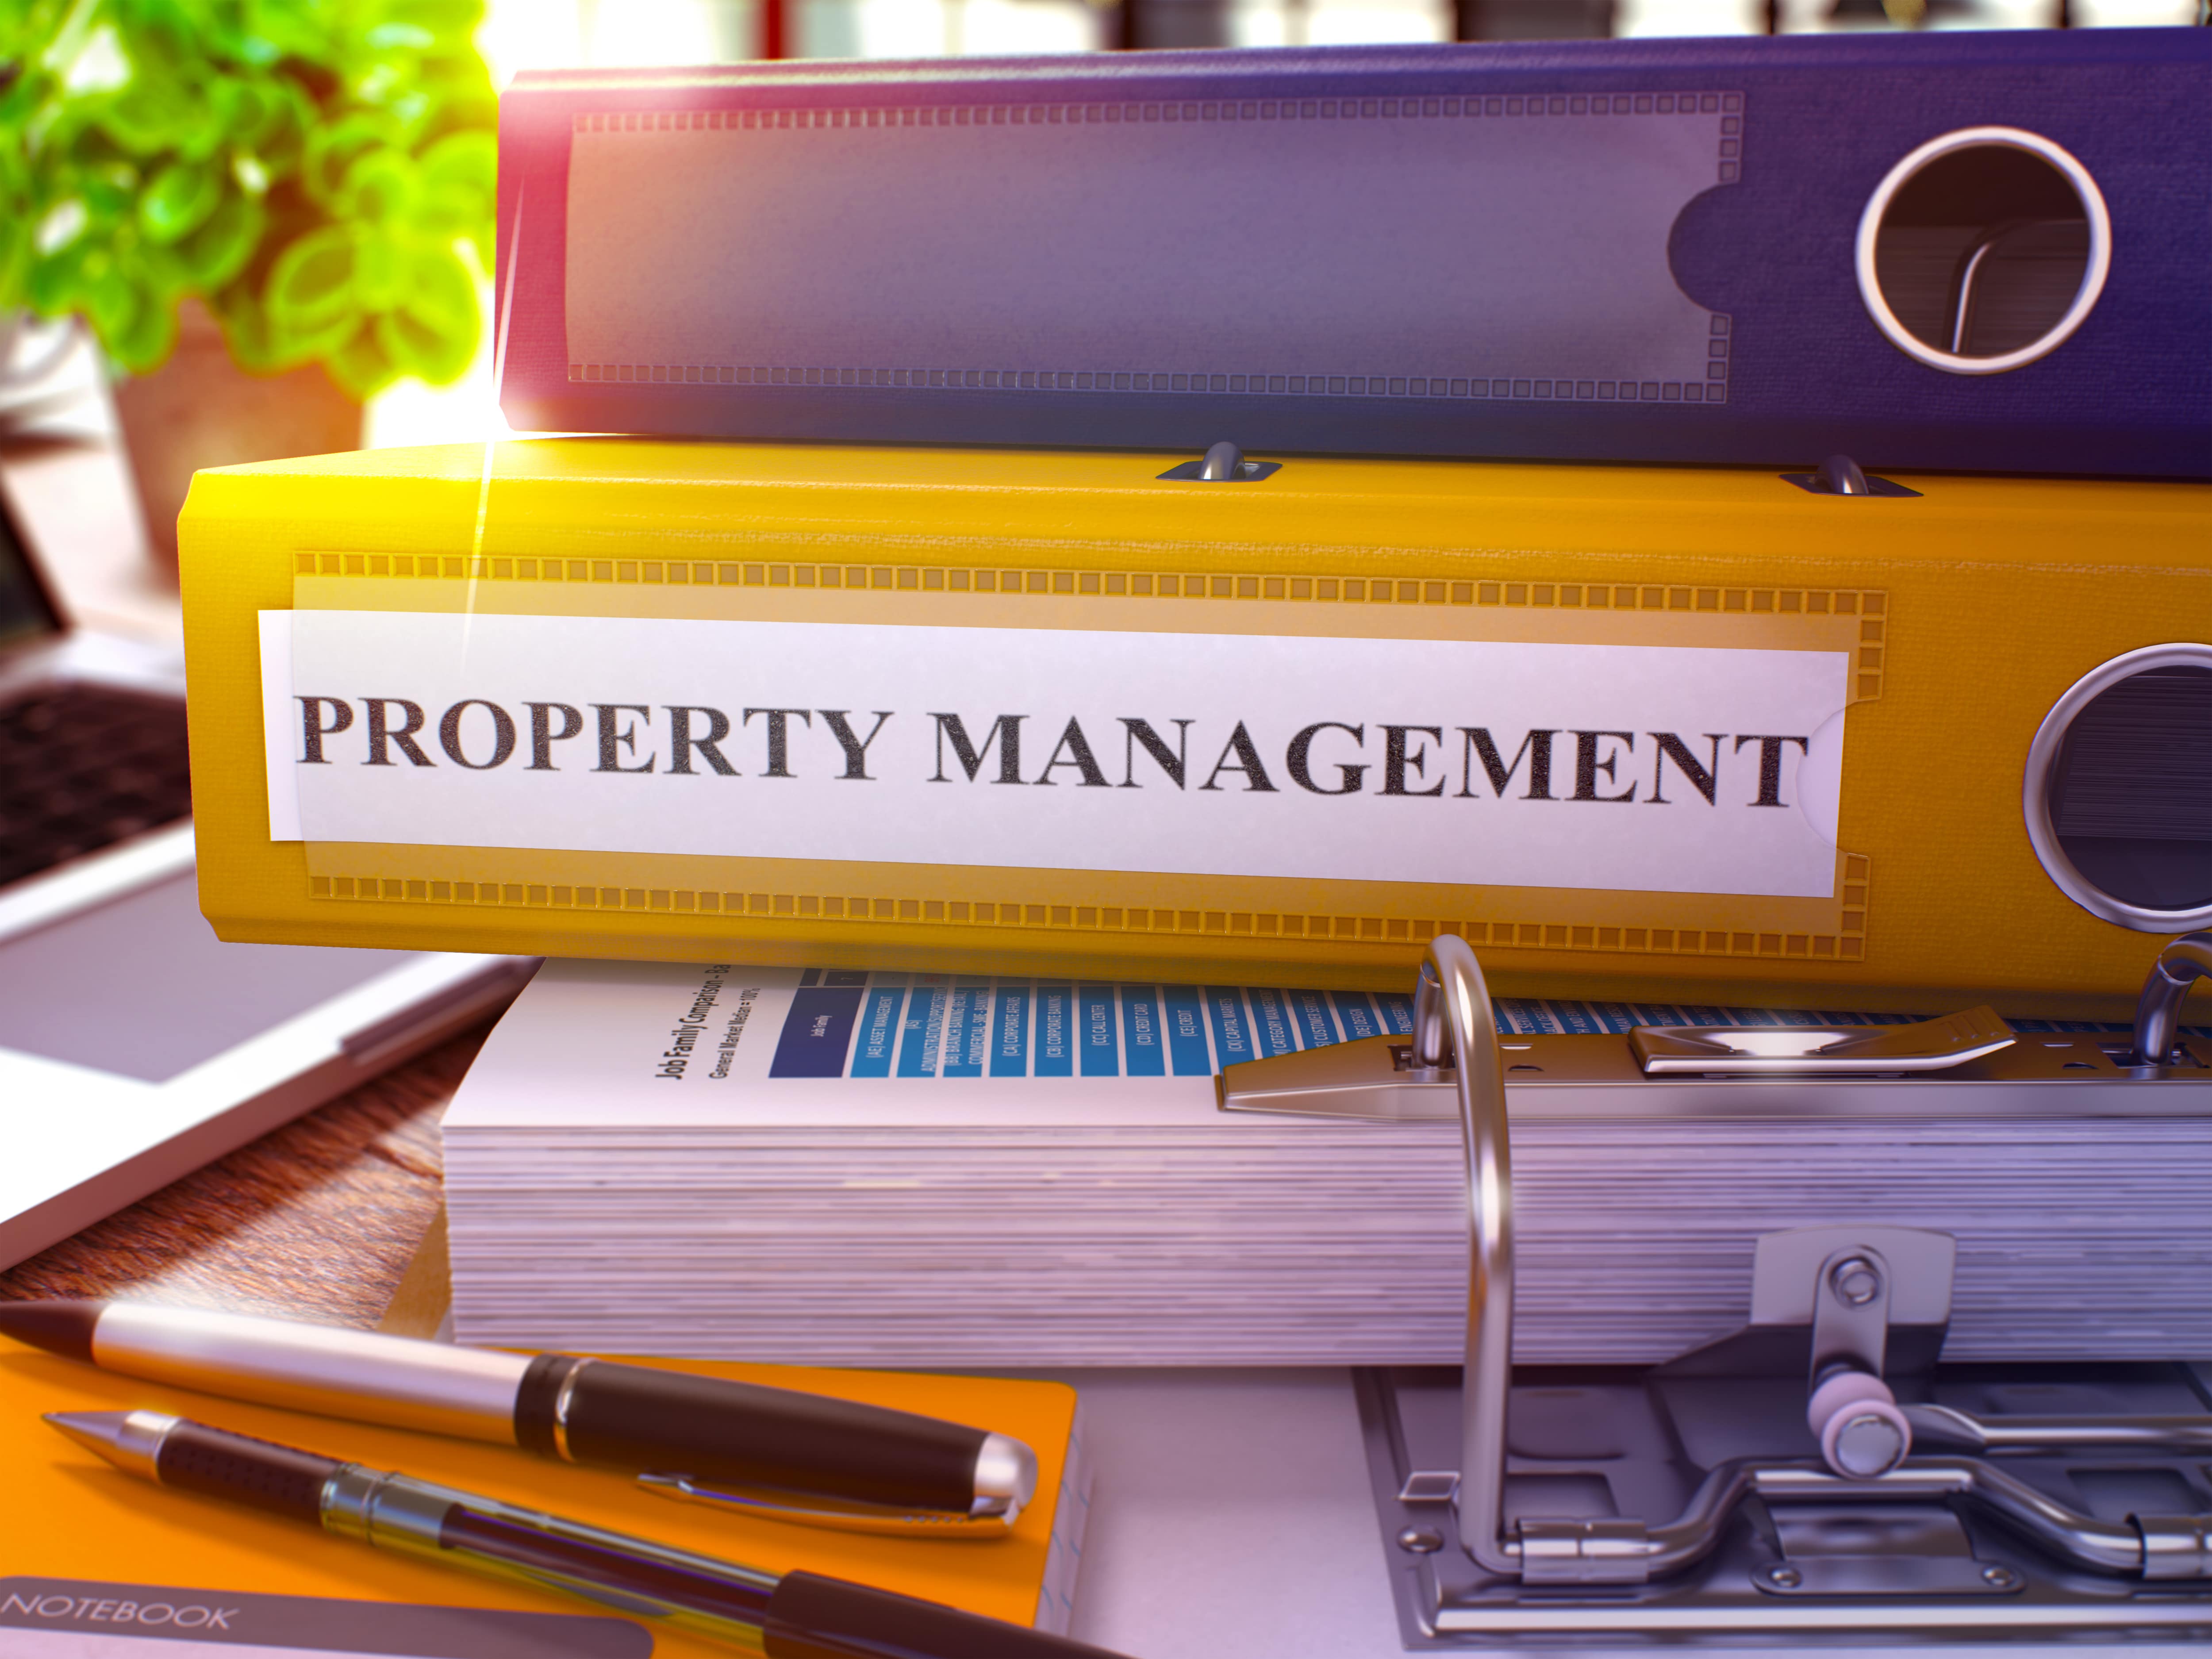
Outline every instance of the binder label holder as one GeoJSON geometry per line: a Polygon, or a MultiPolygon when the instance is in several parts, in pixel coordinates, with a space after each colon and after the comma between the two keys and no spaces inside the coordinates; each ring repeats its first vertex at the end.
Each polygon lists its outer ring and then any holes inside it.
{"type": "Polygon", "coordinates": [[[2212,934],[2167,945],[2148,982],[2133,1042],[2027,1049],[1987,1010],[1886,1032],[1792,1033],[1796,1055],[1731,1048],[1704,1032],[1520,1039],[1502,1049],[1475,956],[1456,936],[1432,942],[1421,975],[1413,1033],[1229,1068],[1219,1081],[1224,1109],[1402,1119],[1454,1113],[1464,1128],[1472,1239],[1465,1370],[1393,1367],[1354,1374],[1373,1489],[1407,1647],[1639,1649],[1692,1639],[1838,1646],[2212,1638],[2212,1364],[1944,1364],[1954,1245],[1938,1231],[1857,1224],[1802,1228],[1760,1240],[1747,1324],[1740,1333],[1655,1367],[1512,1368],[1513,1236],[1504,1083],[1508,1066],[1545,1067],[1546,1086],[1582,1115],[1877,1109],[1903,1118],[1994,1111],[2042,1115],[2212,1114],[2212,1045],[2174,1035],[2178,1004],[2195,977],[2212,973],[2212,934]]]}

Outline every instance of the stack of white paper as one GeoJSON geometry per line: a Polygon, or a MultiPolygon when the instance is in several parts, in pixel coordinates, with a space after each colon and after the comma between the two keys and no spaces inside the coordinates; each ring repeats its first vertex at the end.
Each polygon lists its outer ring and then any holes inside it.
{"type": "MultiPolygon", "coordinates": [[[[1095,985],[713,966],[551,963],[487,1042],[445,1123],[457,1336],[469,1343],[873,1366],[1451,1363],[1463,1352],[1467,1255],[1464,1176],[1455,1125],[1345,1122],[1220,1112],[1212,1079],[1223,1064],[1409,1027],[1406,998],[1249,988],[1095,985]]],[[[1960,1244],[1949,1358],[2158,1358],[2212,1352],[2212,1304],[2200,1282],[2212,1249],[2212,1121],[2188,1117],[1973,1121],[1560,1121],[1516,1110],[1511,1152],[1519,1249],[1516,1357],[1527,1363],[1653,1363],[1729,1334],[1746,1322],[1755,1238],[1795,1226],[1869,1221],[1944,1231],[1960,1244]]],[[[1720,1012],[1565,1006],[1565,1018],[1613,1027],[1720,1012]]],[[[1524,1030],[1559,1016],[1507,1002],[1504,1024],[1524,1030]]]]}

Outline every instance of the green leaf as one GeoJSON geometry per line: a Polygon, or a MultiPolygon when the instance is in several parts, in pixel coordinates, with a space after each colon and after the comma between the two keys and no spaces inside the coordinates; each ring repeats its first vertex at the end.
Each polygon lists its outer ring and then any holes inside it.
{"type": "Polygon", "coordinates": [[[31,258],[28,237],[24,234],[21,216],[0,211],[0,307],[12,310],[18,307],[21,302],[31,258]]]}
{"type": "Polygon", "coordinates": [[[395,365],[433,385],[448,384],[464,375],[476,355],[482,329],[474,284],[451,254],[427,258],[418,263],[418,282],[402,307],[377,319],[378,339],[395,365]]]}
{"type": "Polygon", "coordinates": [[[362,153],[349,167],[335,204],[339,216],[359,222],[400,224],[410,218],[421,193],[416,167],[411,157],[395,147],[380,147],[362,153]]]}
{"type": "Polygon", "coordinates": [[[325,369],[339,387],[358,400],[364,401],[400,376],[371,330],[365,329],[343,347],[325,358],[325,369]]]}
{"type": "Polygon", "coordinates": [[[364,43],[371,51],[380,53],[396,52],[427,52],[438,44],[436,36],[429,30],[410,21],[388,21],[371,27],[364,36],[364,43]]]}
{"type": "Polygon", "coordinates": [[[395,142],[399,136],[390,118],[379,112],[358,111],[309,132],[301,161],[301,183],[312,200],[336,214],[344,211],[339,200],[350,165],[365,152],[395,142]]]}
{"type": "Polygon", "coordinates": [[[477,283],[459,257],[449,249],[422,252],[415,258],[413,277],[401,307],[419,322],[448,335],[467,335],[472,352],[474,337],[482,320],[477,283]]]}
{"type": "Polygon", "coordinates": [[[52,307],[40,307],[42,315],[58,315],[73,309],[83,316],[108,352],[126,368],[143,368],[145,362],[134,362],[126,347],[144,300],[111,261],[79,264],[64,304],[52,307]]]}
{"type": "Polygon", "coordinates": [[[212,167],[173,161],[161,168],[139,196],[137,211],[140,226],[150,240],[161,245],[172,244],[200,226],[215,210],[224,195],[222,174],[212,167]]]}
{"type": "Polygon", "coordinates": [[[375,318],[373,325],[377,343],[399,376],[414,375],[427,380],[429,377],[425,368],[438,360],[438,338],[434,333],[410,322],[399,313],[388,313],[375,318]]]}
{"type": "Polygon", "coordinates": [[[179,333],[176,303],[173,299],[158,300],[149,296],[136,307],[128,322],[119,331],[104,331],[101,338],[110,357],[131,373],[143,374],[160,367],[173,351],[179,333]]]}
{"type": "Polygon", "coordinates": [[[391,0],[382,9],[387,18],[410,23],[450,50],[458,42],[465,46],[484,18],[483,0],[391,0]]]}
{"type": "Polygon", "coordinates": [[[128,319],[127,289],[114,275],[112,257],[106,246],[76,241],[44,257],[34,255],[28,264],[24,292],[33,308],[44,317],[59,317],[73,311],[83,313],[99,332],[109,323],[119,327],[128,319]]]}
{"type": "Polygon", "coordinates": [[[35,221],[27,214],[21,227],[38,252],[44,255],[54,255],[84,240],[94,219],[91,207],[81,194],[63,200],[35,221]]]}
{"type": "Polygon", "coordinates": [[[84,168],[76,174],[76,183],[92,222],[116,230],[128,222],[141,183],[138,170],[125,161],[114,161],[84,168]]]}
{"type": "Polygon", "coordinates": [[[125,275],[136,290],[161,305],[169,305],[191,289],[189,269],[174,249],[139,240],[118,247],[118,260],[125,275]]]}
{"type": "Polygon", "coordinates": [[[422,197],[416,216],[426,233],[448,237],[461,235],[479,236],[489,223],[495,210],[497,155],[496,140],[490,133],[471,131],[450,135],[430,146],[420,159],[417,173],[422,197]]]}
{"type": "Polygon", "coordinates": [[[210,305],[223,331],[228,351],[235,362],[251,373],[270,374],[280,368],[276,344],[270,339],[266,311],[247,285],[240,283],[213,296],[210,305]]]}
{"type": "Polygon", "coordinates": [[[286,56],[285,49],[276,41],[258,33],[241,33],[235,37],[234,51],[240,60],[258,69],[266,69],[275,66],[286,56]]]}
{"type": "Polygon", "coordinates": [[[272,144],[290,114],[290,103],[277,84],[258,80],[236,82],[238,99],[231,125],[230,140],[234,149],[247,152],[259,151],[272,144]]]}
{"type": "Polygon", "coordinates": [[[406,132],[416,135],[428,125],[437,107],[437,100],[427,91],[419,88],[400,86],[393,88],[382,100],[384,106],[406,132]]]}
{"type": "Polygon", "coordinates": [[[251,119],[258,103],[248,82],[232,74],[214,74],[202,81],[203,106],[199,127],[187,152],[195,160],[205,159],[232,146],[241,126],[251,119]]]}
{"type": "Polygon", "coordinates": [[[200,227],[178,245],[177,251],[195,289],[202,294],[214,293],[245,269],[258,246],[267,222],[267,214],[259,201],[242,194],[230,193],[200,227]]]}
{"type": "Polygon", "coordinates": [[[364,227],[356,243],[355,295],[362,309],[372,313],[389,309],[401,303],[414,274],[415,259],[404,244],[364,227]]]}
{"type": "Polygon", "coordinates": [[[329,7],[304,5],[298,0],[248,0],[240,8],[240,52],[251,60],[273,64],[288,58],[319,64],[329,64],[337,48],[329,7]]]}
{"type": "Polygon", "coordinates": [[[496,191],[498,151],[496,136],[490,131],[471,131],[448,134],[425,149],[418,161],[428,187],[440,189],[469,187],[488,197],[496,191]]]}
{"type": "Polygon", "coordinates": [[[265,301],[275,329],[289,331],[312,329],[354,304],[353,285],[356,262],[356,235],[351,228],[329,225],[299,239],[278,255],[267,283],[265,301]]]}
{"type": "Polygon", "coordinates": [[[252,149],[273,178],[289,177],[301,167],[307,137],[320,119],[319,112],[307,92],[288,76],[264,83],[260,89],[268,106],[264,112],[267,125],[258,129],[252,149]]]}
{"type": "Polygon", "coordinates": [[[276,368],[288,368],[328,358],[343,348],[362,326],[365,314],[359,307],[349,306],[317,323],[302,325],[272,314],[269,319],[267,336],[270,358],[276,368]]]}
{"type": "Polygon", "coordinates": [[[191,155],[204,155],[221,133],[210,133],[205,117],[207,100],[204,76],[195,75],[181,80],[140,75],[121,93],[101,101],[97,126],[125,152],[143,157],[173,150],[191,155]]]}

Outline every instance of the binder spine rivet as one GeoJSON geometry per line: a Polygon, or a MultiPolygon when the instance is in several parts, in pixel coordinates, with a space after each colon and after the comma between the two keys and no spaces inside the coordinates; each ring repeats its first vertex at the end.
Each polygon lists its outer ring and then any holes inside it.
{"type": "Polygon", "coordinates": [[[1834,454],[1825,459],[1817,471],[1823,491],[1835,495],[1863,496],[1871,494],[1865,474],[1855,460],[1848,455],[1834,454]]]}
{"type": "Polygon", "coordinates": [[[1836,1265],[1832,1276],[1837,1295],[1853,1307],[1862,1306],[1874,1299],[1881,1291],[1881,1285],[1878,1270],[1863,1257],[1855,1256],[1836,1265]]]}
{"type": "Polygon", "coordinates": [[[1851,456],[1837,453],[1826,458],[1814,472],[1782,474],[1784,480],[1812,494],[1860,498],[1870,497],[1917,498],[1923,494],[1887,478],[1869,476],[1851,456]]]}
{"type": "Polygon", "coordinates": [[[1209,447],[1201,461],[1198,476],[1201,481],[1214,482],[1237,481],[1243,468],[1243,454],[1236,444],[1224,441],[1214,444],[1209,447]]]}
{"type": "Polygon", "coordinates": [[[1212,444],[1200,460],[1180,464],[1157,476],[1161,481],[1223,483],[1250,483],[1264,479],[1280,469],[1280,463],[1253,461],[1246,459],[1240,447],[1226,440],[1212,444]]]}

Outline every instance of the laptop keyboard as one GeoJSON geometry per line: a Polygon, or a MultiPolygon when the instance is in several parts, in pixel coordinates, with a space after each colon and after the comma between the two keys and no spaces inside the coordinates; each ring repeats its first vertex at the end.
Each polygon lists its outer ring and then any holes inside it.
{"type": "Polygon", "coordinates": [[[52,686],[0,707],[0,886],[191,815],[185,709],[181,702],[94,684],[71,683],[52,686]]]}

